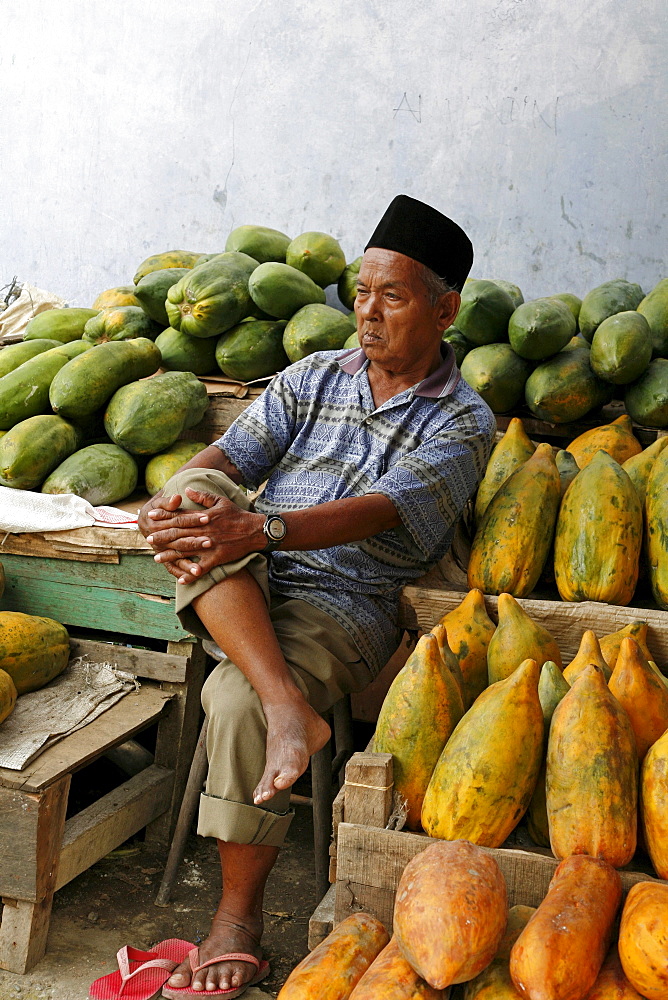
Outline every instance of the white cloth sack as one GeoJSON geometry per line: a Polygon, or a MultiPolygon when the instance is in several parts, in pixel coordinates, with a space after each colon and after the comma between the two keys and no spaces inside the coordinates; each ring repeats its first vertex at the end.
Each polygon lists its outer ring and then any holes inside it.
{"type": "Polygon", "coordinates": [[[39,313],[52,308],[61,308],[66,306],[65,300],[54,294],[35,287],[28,282],[24,282],[19,296],[4,310],[0,314],[0,337],[16,339],[22,334],[30,320],[39,313]]]}
{"type": "Polygon", "coordinates": [[[0,726],[0,767],[21,771],[32,760],[54,743],[91,722],[127,694],[138,687],[135,677],[107,663],[90,663],[82,656],[71,661],[65,671],[43,688],[20,696],[12,713],[0,726]]]}
{"type": "Polygon", "coordinates": [[[136,528],[137,516],[113,507],[94,507],[87,501],[73,494],[46,494],[9,488],[0,486],[0,531],[15,533],[67,530],[97,524],[113,527],[136,528]]]}

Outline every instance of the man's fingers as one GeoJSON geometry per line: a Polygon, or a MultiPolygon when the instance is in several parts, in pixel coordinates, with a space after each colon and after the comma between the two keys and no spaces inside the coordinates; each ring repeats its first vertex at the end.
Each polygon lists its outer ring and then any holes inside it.
{"type": "MultiPolygon", "coordinates": [[[[200,513],[188,513],[160,521],[147,537],[148,544],[163,544],[172,538],[183,537],[187,534],[198,534],[203,528],[200,513]]],[[[204,515],[208,519],[208,515],[204,515]]]]}
{"type": "MultiPolygon", "coordinates": [[[[178,537],[164,540],[164,544],[168,546],[167,550],[160,551],[154,558],[158,562],[167,561],[164,557],[166,551],[171,551],[175,550],[184,555],[204,549],[211,548],[212,544],[211,539],[206,536],[195,536],[187,535],[184,537],[178,537]]],[[[155,542],[155,547],[160,548],[160,540],[155,542]]],[[[166,532],[164,533],[155,533],[168,535],[173,533],[166,532]]]]}
{"type": "Polygon", "coordinates": [[[210,508],[216,505],[223,505],[224,502],[231,503],[227,498],[204,491],[200,491],[187,487],[186,492],[189,498],[205,507],[210,508]]]}
{"type": "Polygon", "coordinates": [[[175,494],[170,497],[161,497],[153,501],[152,509],[148,513],[148,517],[152,519],[160,519],[169,516],[181,506],[182,498],[180,494],[175,494]]]}

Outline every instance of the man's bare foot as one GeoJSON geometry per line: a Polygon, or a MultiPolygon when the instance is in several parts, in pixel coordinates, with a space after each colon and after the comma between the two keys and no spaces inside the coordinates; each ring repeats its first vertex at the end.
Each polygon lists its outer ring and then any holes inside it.
{"type": "MultiPolygon", "coordinates": [[[[200,964],[219,955],[239,952],[252,954],[260,960],[262,956],[260,941],[263,929],[262,920],[251,919],[241,922],[230,914],[219,911],[213,919],[210,934],[199,947],[199,960],[200,964]]],[[[256,967],[247,962],[231,961],[210,966],[192,977],[192,990],[201,991],[206,995],[206,991],[238,988],[249,982],[257,973],[256,967]]],[[[190,964],[188,960],[179,966],[168,980],[167,986],[174,988],[185,988],[191,983],[191,973],[190,964]]]]}
{"type": "Polygon", "coordinates": [[[266,748],[266,761],[264,773],[253,794],[254,803],[259,804],[272,798],[277,791],[289,788],[307,768],[310,756],[322,748],[330,737],[330,727],[299,693],[294,699],[271,705],[262,704],[268,726],[266,748]]]}

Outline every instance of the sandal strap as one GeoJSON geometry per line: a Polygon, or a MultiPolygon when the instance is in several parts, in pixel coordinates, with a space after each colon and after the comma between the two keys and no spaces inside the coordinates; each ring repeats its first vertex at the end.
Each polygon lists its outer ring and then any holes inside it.
{"type": "MultiPolygon", "coordinates": [[[[189,958],[193,975],[202,970],[217,963],[229,961],[242,961],[254,966],[257,972],[260,968],[260,961],[254,956],[248,953],[229,953],[217,956],[201,964],[197,964],[199,961],[199,948],[194,948],[189,954],[189,958]]],[[[203,993],[204,997],[207,994],[203,993]]]]}
{"type": "Polygon", "coordinates": [[[179,963],[169,959],[159,957],[153,952],[143,952],[131,947],[126,946],[117,952],[117,958],[121,980],[121,985],[119,991],[119,997],[121,996],[127,983],[139,974],[149,969],[160,969],[170,974],[176,968],[179,963]],[[142,963],[134,971],[130,971],[130,961],[142,963]]]}

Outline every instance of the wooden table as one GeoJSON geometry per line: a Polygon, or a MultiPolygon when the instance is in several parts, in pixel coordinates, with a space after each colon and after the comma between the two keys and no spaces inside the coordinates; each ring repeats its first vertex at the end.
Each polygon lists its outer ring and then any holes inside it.
{"type": "Polygon", "coordinates": [[[0,892],[4,905],[0,927],[0,968],[19,973],[27,972],[44,954],[54,892],[145,826],[147,841],[162,848],[169,844],[199,730],[200,695],[206,658],[199,641],[183,630],[174,612],[174,586],[170,576],[151,558],[152,552],[137,530],[86,528],[54,533],[8,535],[0,551],[7,584],[0,608],[54,618],[71,629],[73,655],[88,655],[91,662],[109,662],[141,678],[141,686],[88,725],[49,748],[21,772],[0,769],[0,892]],[[153,762],[79,813],[65,819],[72,774],[153,724],[158,728],[153,762]],[[77,630],[94,630],[95,638],[76,637],[77,630]],[[142,648],[149,639],[157,649],[142,648]]]}

